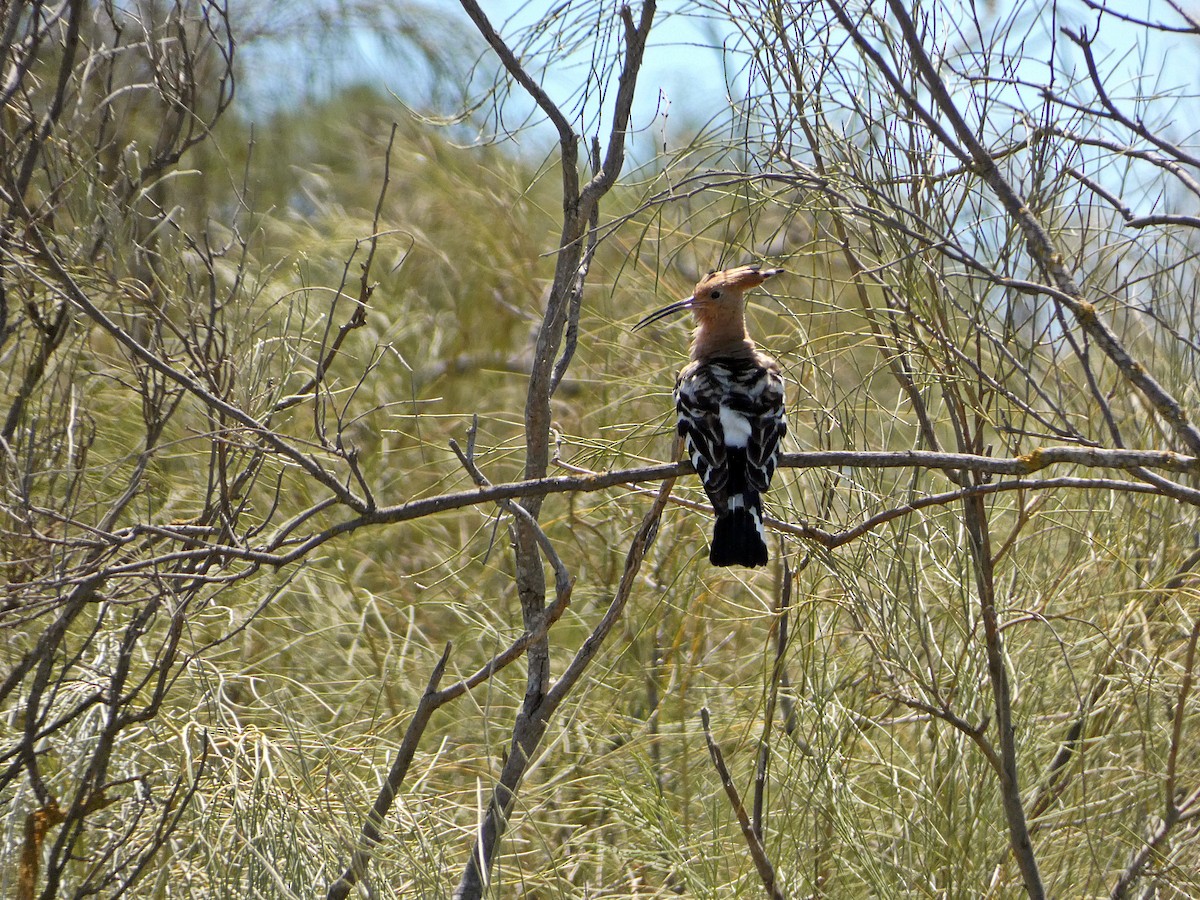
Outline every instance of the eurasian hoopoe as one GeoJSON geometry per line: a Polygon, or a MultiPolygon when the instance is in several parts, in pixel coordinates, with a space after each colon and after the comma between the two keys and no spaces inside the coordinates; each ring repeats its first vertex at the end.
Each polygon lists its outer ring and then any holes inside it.
{"type": "Polygon", "coordinates": [[[716,519],[709,559],[714,566],[760,566],[768,561],[760,495],[768,489],[775,470],[780,441],[786,432],[783,382],[776,360],[758,349],[745,330],[745,293],[783,270],[750,265],[711,273],[699,282],[691,296],[648,315],[634,326],[634,331],[680,310],[691,309],[697,321],[689,364],[678,374],[674,392],[678,417],[677,431],[684,440],[692,463],[714,508],[716,519]]]}

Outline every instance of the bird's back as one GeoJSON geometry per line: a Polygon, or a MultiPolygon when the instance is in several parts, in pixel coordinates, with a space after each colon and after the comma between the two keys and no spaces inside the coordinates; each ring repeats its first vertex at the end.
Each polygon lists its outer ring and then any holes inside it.
{"type": "Polygon", "coordinates": [[[675,389],[679,434],[684,438],[691,461],[719,518],[709,559],[716,565],[760,565],[766,562],[766,544],[762,526],[761,493],[767,490],[775,470],[779,442],[785,433],[783,382],[776,362],[764,353],[757,352],[692,361],[680,374],[675,389]]]}

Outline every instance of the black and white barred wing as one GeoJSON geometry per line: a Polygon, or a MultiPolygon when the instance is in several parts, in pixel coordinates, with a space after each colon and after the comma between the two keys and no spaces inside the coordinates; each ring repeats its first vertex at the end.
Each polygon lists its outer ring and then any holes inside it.
{"type": "Polygon", "coordinates": [[[690,460],[706,491],[714,505],[722,505],[729,476],[723,430],[720,420],[721,393],[706,366],[693,363],[680,373],[675,390],[676,407],[678,416],[677,431],[684,440],[690,460]]]}
{"type": "Polygon", "coordinates": [[[751,426],[751,432],[747,447],[747,478],[750,487],[761,492],[768,490],[776,468],[780,444],[787,431],[785,415],[783,381],[777,370],[772,367],[763,370],[763,376],[758,385],[760,391],[749,398],[745,414],[751,426]]]}
{"type": "Polygon", "coordinates": [[[685,440],[690,457],[710,499],[719,511],[727,507],[730,499],[748,491],[759,493],[767,490],[775,470],[779,443],[786,432],[782,379],[774,366],[752,361],[731,360],[693,363],[682,371],[676,385],[676,399],[679,433],[685,440]]]}

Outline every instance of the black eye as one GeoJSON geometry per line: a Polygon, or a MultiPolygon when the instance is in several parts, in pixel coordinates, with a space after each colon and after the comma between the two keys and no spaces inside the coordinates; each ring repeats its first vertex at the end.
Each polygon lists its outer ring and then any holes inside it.
{"type": "Polygon", "coordinates": [[[721,296],[721,290],[713,290],[710,295],[711,299],[719,299],[721,296]]]}

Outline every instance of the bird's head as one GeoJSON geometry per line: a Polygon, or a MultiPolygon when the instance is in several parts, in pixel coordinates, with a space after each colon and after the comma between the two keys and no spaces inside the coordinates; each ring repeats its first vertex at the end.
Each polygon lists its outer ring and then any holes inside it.
{"type": "Polygon", "coordinates": [[[764,269],[757,265],[748,265],[735,268],[712,272],[698,282],[692,295],[652,312],[632,327],[635,331],[680,311],[692,310],[700,324],[712,323],[733,319],[740,321],[745,301],[745,293],[784,270],[778,268],[764,269]]]}

